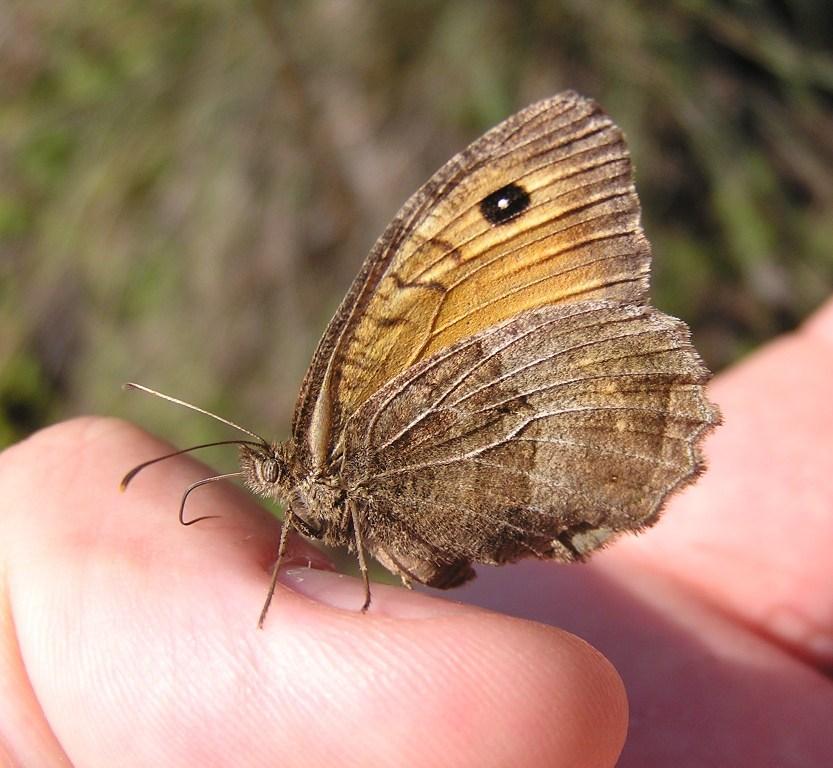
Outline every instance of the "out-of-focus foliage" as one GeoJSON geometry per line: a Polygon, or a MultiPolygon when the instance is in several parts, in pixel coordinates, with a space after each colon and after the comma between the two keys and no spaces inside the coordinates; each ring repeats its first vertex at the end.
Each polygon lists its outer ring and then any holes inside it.
{"type": "Polygon", "coordinates": [[[161,0],[103,2],[24,0],[0,6],[0,446],[60,417],[82,412],[122,414],[183,443],[228,433],[202,417],[118,388],[132,378],[210,408],[271,437],[284,437],[301,376],[317,339],[373,240],[406,197],[441,163],[486,128],[527,103],[570,86],[597,98],[626,130],[634,154],[646,228],[655,251],[654,294],[657,305],[688,320],[710,365],[720,368],[763,340],[795,325],[833,288],[833,14],[822,0],[615,2],[601,0],[424,2],[161,0]]]}

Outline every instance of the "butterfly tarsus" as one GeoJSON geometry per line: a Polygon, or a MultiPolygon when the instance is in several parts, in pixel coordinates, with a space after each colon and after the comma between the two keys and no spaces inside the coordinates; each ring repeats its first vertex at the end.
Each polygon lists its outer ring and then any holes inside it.
{"type": "Polygon", "coordinates": [[[370,606],[371,602],[371,595],[367,565],[366,563],[357,506],[352,500],[349,504],[352,521],[355,544],[364,587],[364,594],[365,598],[361,610],[362,613],[366,613],[370,606]]]}
{"type": "Polygon", "coordinates": [[[294,515],[291,507],[288,507],[285,516],[281,532],[277,556],[272,572],[270,583],[266,598],[259,617],[257,627],[262,630],[277,584],[280,566],[286,550],[289,532],[293,526],[294,515]]]}

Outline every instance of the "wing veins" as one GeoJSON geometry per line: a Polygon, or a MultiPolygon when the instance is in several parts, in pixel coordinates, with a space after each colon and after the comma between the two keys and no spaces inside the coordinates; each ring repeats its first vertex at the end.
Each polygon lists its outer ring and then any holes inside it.
{"type": "MultiPolygon", "coordinates": [[[[501,260],[535,245],[547,239],[563,235],[573,229],[591,224],[607,216],[622,215],[623,211],[608,211],[548,232],[518,246],[504,250],[500,247],[515,238],[511,236],[480,253],[498,252],[495,257],[481,263],[449,286],[447,294],[482,270],[501,260]]],[[[558,215],[527,228],[523,233],[527,234],[542,229],[574,214],[582,212],[609,201],[629,197],[632,192],[620,192],[567,209],[558,215]]],[[[545,263],[555,257],[576,249],[595,240],[589,239],[571,244],[568,248],[545,254],[544,258],[521,267],[528,268],[545,263]]],[[[634,233],[633,228],[616,233],[616,237],[634,233]]]]}
{"type": "MultiPolygon", "coordinates": [[[[499,447],[514,439],[531,424],[545,418],[573,413],[610,412],[627,412],[649,413],[655,415],[670,416],[667,412],[659,409],[631,406],[602,407],[598,406],[582,406],[538,413],[532,415],[511,430],[508,434],[493,442],[475,449],[464,454],[439,461],[431,461],[413,465],[409,465],[375,474],[375,478],[383,478],[415,471],[436,466],[444,466],[464,461],[472,460],[486,451],[499,447]]],[[[674,414],[669,417],[676,421],[686,421],[695,423],[694,419],[682,415],[674,414]]]]}
{"type": "MultiPolygon", "coordinates": [[[[624,338],[655,332],[657,328],[644,331],[612,337],[571,348],[558,351],[548,356],[539,358],[483,384],[459,399],[448,405],[453,408],[466,400],[534,366],[554,359],[563,352],[574,351],[582,346],[589,346],[602,343],[610,340],[614,341],[624,338]]],[[[628,372],[626,373],[611,373],[594,376],[578,377],[558,382],[551,385],[519,393],[510,398],[490,405],[489,408],[498,407],[510,402],[520,396],[526,396],[539,393],[551,388],[587,381],[651,375],[657,372],[628,372]]],[[[618,361],[634,355],[630,355],[603,358],[605,362],[618,361]]],[[[658,352],[673,351],[682,347],[671,347],[661,350],[652,350],[652,354],[658,352]]],[[[624,322],[623,319],[609,322],[624,322]]],[[[659,375],[668,375],[663,372],[659,375]]]]}
{"type": "Polygon", "coordinates": [[[589,443],[569,440],[561,438],[540,438],[520,437],[516,439],[520,442],[527,442],[570,446],[578,448],[588,448],[593,453],[602,453],[616,455],[672,469],[676,468],[676,464],[664,461],[660,458],[652,455],[634,453],[614,448],[602,447],[595,446],[589,443]]]}
{"type": "MultiPolygon", "coordinates": [[[[577,193],[596,185],[606,184],[612,182],[627,181],[629,189],[622,195],[627,195],[633,192],[630,167],[627,171],[605,179],[592,181],[571,188],[552,197],[539,201],[525,210],[528,212],[552,204],[563,198],[577,193]]],[[[488,226],[477,231],[464,241],[455,249],[446,249],[414,276],[415,280],[425,275],[460,248],[471,244],[494,231],[494,227],[488,226]]],[[[627,158],[619,157],[583,168],[559,178],[560,182],[617,163],[627,162],[627,158]]],[[[442,239],[449,225],[435,235],[419,244],[403,263],[407,263],[418,256],[423,249],[431,244],[437,238],[442,239]]],[[[539,228],[581,209],[581,207],[576,207],[538,224],[535,228],[539,228]]],[[[549,181],[532,190],[532,192],[552,186],[553,182],[549,181]]],[[[495,248],[512,240],[514,236],[509,236],[497,244],[495,248]]],[[[461,218],[475,206],[471,206],[454,219],[461,218]]],[[[547,167],[543,164],[525,176],[547,167]]],[[[604,200],[600,199],[584,205],[588,207],[604,200]]],[[[526,228],[527,233],[534,228],[526,228]]],[[[552,234],[559,234],[562,230],[552,234]]]]}
{"type": "MultiPolygon", "coordinates": [[[[545,327],[560,322],[564,318],[548,318],[533,327],[526,329],[521,333],[508,339],[506,343],[496,348],[476,361],[475,364],[449,384],[449,388],[415,419],[403,428],[398,434],[382,445],[380,449],[387,448],[404,434],[428,415],[461,383],[477,369],[514,344],[545,327]]],[[[501,330],[505,325],[500,325],[491,327],[485,334],[478,337],[472,337],[469,342],[440,356],[423,370],[416,374],[388,397],[375,414],[369,425],[368,434],[372,432],[377,417],[402,390],[444,361],[450,356],[459,352],[501,330]]],[[[571,318],[589,314],[597,309],[593,308],[570,314],[571,318]]],[[[606,325],[622,321],[618,319],[610,319],[596,325],[606,325]]],[[[572,333],[571,329],[554,335],[556,337],[572,333]]]]}
{"type": "MultiPolygon", "coordinates": [[[[583,173],[588,173],[607,164],[627,160],[627,155],[610,159],[595,165],[591,165],[569,174],[562,176],[557,176],[531,191],[535,191],[554,186],[558,183],[574,177],[583,173]]],[[[478,205],[479,201],[474,204],[460,209],[458,213],[445,224],[433,237],[440,238],[478,205]]],[[[585,154],[614,145],[613,143],[578,151],[559,160],[559,162],[568,161],[585,154]]],[[[585,185],[581,185],[540,203],[537,205],[542,205],[556,200],[563,196],[581,189],[585,185]]],[[[553,164],[549,162],[535,167],[517,179],[523,179],[553,164]]],[[[412,259],[416,257],[420,248],[430,243],[430,239],[422,243],[401,263],[406,264],[412,259]]],[[[487,226],[474,234],[467,243],[492,231],[493,226],[487,226]]],[[[417,279],[439,263],[440,259],[426,265],[413,279],[417,279]]],[[[631,173],[629,164],[628,172],[612,177],[617,180],[629,177],[631,173]]]]}
{"type": "MultiPolygon", "coordinates": [[[[593,340],[556,350],[550,354],[537,358],[519,367],[505,373],[499,377],[488,382],[462,398],[449,405],[455,407],[465,400],[490,387],[514,376],[537,365],[554,360],[564,354],[573,352],[600,344],[604,342],[613,341],[613,342],[628,338],[637,337],[651,333],[656,333],[656,328],[608,337],[601,340],[593,340]]],[[[619,323],[625,323],[634,318],[617,318],[607,320],[603,325],[611,325],[619,323]]],[[[561,383],[572,383],[585,380],[584,378],[580,378],[561,383]]],[[[513,338],[513,342],[524,337],[519,336],[513,338]]],[[[573,332],[572,328],[564,334],[573,332]]],[[[619,358],[604,358],[614,360],[619,358]]]]}
{"type": "MultiPolygon", "coordinates": [[[[433,328],[429,338],[434,338],[448,329],[464,321],[471,316],[487,307],[491,306],[541,283],[561,277],[593,265],[622,258],[621,254],[603,257],[594,258],[587,262],[574,266],[569,269],[543,276],[532,281],[515,287],[511,290],[497,296],[456,317],[451,321],[438,328],[433,328]]],[[[640,281],[643,275],[633,278],[629,278],[612,281],[605,281],[587,284],[579,289],[560,295],[556,301],[559,301],[606,287],[640,281]]],[[[582,246],[592,242],[601,242],[622,237],[622,233],[615,235],[603,236],[585,241],[582,246]]],[[[572,248],[549,255],[546,260],[550,260],[572,249],[572,248]]],[[[515,273],[522,272],[538,264],[523,267],[515,273]]],[[[422,349],[427,346],[426,342],[422,349]]]]}
{"type": "MultiPolygon", "coordinates": [[[[466,513],[510,529],[522,534],[546,535],[544,531],[529,530],[487,512],[468,507],[466,513]]],[[[434,506],[438,506],[460,514],[461,508],[458,504],[450,504],[432,497],[430,503],[434,506]]],[[[401,497],[394,498],[390,494],[382,492],[379,495],[387,499],[392,505],[401,503],[401,497]]],[[[515,542],[523,546],[538,557],[544,557],[544,554],[536,550],[524,541],[515,542]]],[[[544,516],[552,513],[530,506],[523,506],[524,511],[533,511],[544,516]]],[[[416,508],[426,501],[405,496],[416,508]]],[[[422,540],[432,546],[424,537],[420,536],[422,540]]]]}

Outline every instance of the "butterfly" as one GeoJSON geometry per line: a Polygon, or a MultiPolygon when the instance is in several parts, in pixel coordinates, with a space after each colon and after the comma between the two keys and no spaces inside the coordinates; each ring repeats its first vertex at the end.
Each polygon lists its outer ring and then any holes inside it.
{"type": "Polygon", "coordinates": [[[251,491],[286,504],[286,512],[270,589],[258,623],[265,619],[290,531],[356,552],[365,586],[364,611],[371,598],[366,562],[369,554],[409,586],[413,581],[445,590],[474,578],[473,563],[499,565],[530,557],[566,562],[580,561],[622,533],[652,526],[670,495],[696,478],[705,469],[699,443],[721,417],[704,392],[710,374],[693,347],[687,325],[649,304],[650,246],[642,230],[631,162],[622,132],[594,101],[569,91],[531,105],[496,126],[449,161],[411,197],[377,241],[321,339],[302,384],[288,441],[239,440],[241,473],[251,491]]]}

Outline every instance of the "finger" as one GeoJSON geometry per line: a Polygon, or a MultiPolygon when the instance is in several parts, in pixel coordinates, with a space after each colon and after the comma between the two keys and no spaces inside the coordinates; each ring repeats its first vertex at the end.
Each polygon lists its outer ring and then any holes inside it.
{"type": "Polygon", "coordinates": [[[400,764],[404,755],[409,765],[613,765],[624,738],[627,711],[619,676],[597,652],[570,634],[393,588],[374,587],[374,604],[367,615],[336,606],[361,603],[361,584],[321,569],[325,564],[296,540],[291,550],[296,567],[285,574],[263,632],[255,626],[277,540],[272,522],[230,486],[213,486],[194,495],[193,515],[221,513],[222,517],[183,530],[176,522],[177,490],[200,475],[197,463],[178,459],[120,496],[115,489],[126,467],[165,449],[122,423],[88,420],[58,426],[11,450],[0,460],[0,495],[16,501],[0,524],[0,546],[8,600],[3,648],[19,647],[17,685],[30,688],[0,702],[0,726],[9,751],[24,765],[36,749],[58,761],[60,748],[74,764],[188,765],[209,763],[366,766],[400,764]],[[35,748],[5,724],[23,721],[25,703],[35,701],[42,735],[48,722],[54,740],[41,736],[35,748]],[[126,734],[142,733],[125,753],[126,734]]]}
{"type": "Polygon", "coordinates": [[[708,470],[698,483],[670,504],[658,526],[641,536],[618,544],[603,555],[610,565],[624,559],[680,579],[722,609],[822,665],[833,665],[833,560],[830,556],[833,528],[833,312],[833,301],[801,331],[769,345],[717,379],[711,392],[723,411],[724,422],[707,441],[708,470]]]}
{"type": "MultiPolygon", "coordinates": [[[[0,755],[6,748],[9,765],[69,765],[58,738],[51,730],[30,675],[45,673],[76,687],[79,697],[95,697],[97,674],[79,680],[79,666],[64,669],[67,662],[61,658],[71,643],[76,652],[97,654],[100,633],[84,631],[85,606],[99,599],[102,578],[121,610],[145,609],[148,628],[158,623],[158,605],[142,604],[145,597],[152,601],[149,589],[131,582],[144,571],[153,574],[154,563],[166,561],[171,546],[180,546],[184,559],[194,552],[187,546],[188,541],[202,550],[203,566],[211,566],[211,541],[198,527],[182,528],[175,519],[181,491],[202,472],[194,462],[179,463],[160,475],[150,471],[133,482],[127,495],[118,494],[119,482],[126,470],[140,461],[166,452],[170,448],[136,433],[133,443],[124,442],[130,431],[114,422],[78,421],[51,429],[0,454],[0,495],[5,513],[0,517],[0,574],[4,597],[0,642],[0,678],[4,689],[0,699],[0,755]],[[121,441],[108,438],[108,432],[123,436],[121,441]],[[28,639],[24,644],[16,633],[20,630],[28,639]]],[[[277,523],[265,511],[248,509],[243,521],[240,505],[232,505],[215,525],[228,532],[228,545],[235,546],[256,534],[260,546],[253,551],[265,565],[270,559],[268,548],[277,523]]],[[[304,564],[311,557],[319,567],[328,567],[324,555],[296,540],[289,560],[304,564]]],[[[174,564],[157,573],[164,589],[187,589],[174,564]]],[[[229,497],[229,487],[216,486],[204,491],[203,506],[214,508],[229,497]]],[[[115,616],[105,617],[107,632],[118,632],[115,616]]],[[[69,719],[81,718],[82,707],[65,711],[69,719]]],[[[79,732],[91,733],[89,724],[75,721],[79,732]]],[[[150,670],[147,681],[159,680],[159,670],[150,670]]]]}

